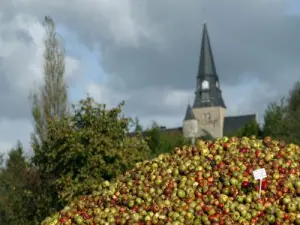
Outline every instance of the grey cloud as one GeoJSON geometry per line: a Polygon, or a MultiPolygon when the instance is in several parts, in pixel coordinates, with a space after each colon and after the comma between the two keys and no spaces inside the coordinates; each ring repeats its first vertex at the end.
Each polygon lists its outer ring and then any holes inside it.
{"type": "MultiPolygon", "coordinates": [[[[277,3],[278,9],[267,12],[269,8],[259,9],[260,4],[256,1],[246,4],[237,4],[237,1],[227,1],[223,4],[215,1],[215,4],[210,7],[212,14],[207,20],[220,78],[223,84],[238,84],[242,77],[244,72],[253,72],[262,79],[266,79],[271,82],[270,78],[275,81],[284,67],[295,65],[300,53],[299,48],[296,44],[300,36],[297,23],[298,18],[286,18],[283,14],[283,7],[277,3]],[[253,17],[259,13],[260,11],[263,15],[253,17]]],[[[199,53],[201,28],[201,4],[194,1],[185,1],[187,6],[180,5],[183,9],[176,8],[174,2],[161,7],[156,1],[152,1],[155,10],[148,12],[153,18],[157,18],[156,23],[160,23],[164,38],[169,42],[168,55],[160,54],[154,46],[136,49],[120,48],[110,54],[103,55],[103,66],[110,72],[129,76],[128,86],[155,85],[164,85],[172,83],[175,87],[188,88],[194,85],[199,53]],[[134,72],[127,69],[134,67],[134,72]]]]}
{"type": "MultiPolygon", "coordinates": [[[[224,88],[223,93],[229,92],[227,88],[240,90],[240,93],[235,93],[225,100],[229,109],[244,94],[242,90],[235,87],[246,85],[245,82],[257,79],[269,85],[261,87],[269,89],[275,93],[271,96],[263,92],[255,92],[260,83],[253,87],[253,93],[243,104],[238,112],[243,113],[256,111],[262,117],[266,104],[286,94],[294,82],[299,78],[298,61],[300,57],[300,46],[298,42],[300,38],[300,32],[298,28],[300,23],[300,16],[287,16],[285,12],[286,3],[275,1],[271,4],[263,4],[258,1],[211,1],[207,15],[208,27],[221,83],[224,88]]],[[[167,85],[171,85],[175,88],[190,91],[194,90],[197,65],[199,57],[200,39],[203,18],[201,14],[202,4],[195,1],[183,1],[187,4],[182,4],[172,1],[163,1],[163,6],[154,1],[149,2],[148,15],[154,24],[159,24],[164,41],[165,47],[155,43],[145,42],[141,48],[115,48],[102,56],[102,64],[108,73],[120,75],[127,83],[128,90],[137,89],[143,94],[142,89],[150,86],[163,88],[167,85]],[[162,47],[162,51],[157,50],[162,47]]],[[[138,107],[137,102],[143,96],[137,95],[130,106],[138,107]]],[[[146,114],[150,108],[148,101],[144,101],[144,111],[142,115],[146,114]]],[[[161,115],[166,115],[164,105],[159,106],[161,115]]]]}
{"type": "Polygon", "coordinates": [[[118,9],[103,13],[104,3],[100,1],[98,5],[82,7],[82,1],[65,1],[60,4],[47,2],[23,5],[21,11],[28,12],[42,19],[44,15],[52,15],[55,20],[76,32],[80,40],[91,49],[100,46],[101,56],[99,62],[111,79],[109,88],[116,91],[120,97],[123,92],[132,96],[127,102],[127,113],[136,113],[141,117],[154,117],[179,114],[186,109],[169,109],[160,101],[164,91],[172,88],[193,93],[195,85],[200,48],[200,41],[203,21],[207,20],[211,40],[217,68],[228,108],[232,107],[239,98],[244,95],[242,87],[249,81],[257,79],[268,86],[257,83],[260,88],[270,88],[275,93],[271,96],[262,91],[258,97],[253,86],[253,93],[240,107],[243,114],[248,110],[256,109],[261,115],[265,105],[271,100],[286,93],[298,77],[298,61],[300,57],[300,32],[299,28],[300,16],[286,16],[287,1],[271,0],[256,0],[252,1],[240,0],[208,0],[204,2],[196,0],[177,1],[171,0],[146,0],[132,1],[125,1],[121,3],[132,3],[128,14],[135,25],[126,32],[125,25],[119,27],[110,21],[119,20],[118,9]],[[136,41],[136,45],[127,40],[131,37],[136,41]],[[124,81],[125,85],[119,87],[119,80],[124,81]],[[135,37],[133,27],[138,29],[135,37]],[[118,42],[122,37],[127,38],[122,42],[118,42]],[[232,92],[231,89],[235,89],[241,93],[232,92]]]}
{"type": "Polygon", "coordinates": [[[26,95],[17,88],[12,81],[12,79],[9,79],[9,76],[15,76],[14,72],[21,72],[21,70],[17,71],[14,69],[16,68],[15,64],[9,64],[4,60],[0,58],[0,79],[1,77],[0,86],[1,93],[0,96],[0,102],[3,107],[1,107],[0,113],[0,117],[4,116],[8,118],[13,119],[28,117],[30,114],[29,102],[28,95],[26,95]]]}
{"type": "Polygon", "coordinates": [[[20,30],[15,33],[17,39],[28,44],[33,42],[33,38],[25,31],[20,30]]]}
{"type": "MultiPolygon", "coordinates": [[[[269,85],[263,86],[277,92],[270,96],[263,92],[256,92],[257,86],[253,86],[253,93],[243,104],[238,112],[243,113],[256,111],[262,116],[266,105],[277,98],[285,95],[295,81],[299,78],[298,61],[300,57],[300,46],[298,42],[300,38],[300,31],[297,27],[300,23],[300,17],[286,17],[284,10],[286,5],[274,1],[274,5],[261,5],[256,1],[238,1],[228,1],[221,3],[215,1],[209,8],[208,25],[218,72],[223,87],[234,89],[238,86],[243,86],[247,80],[259,79],[262,83],[265,82],[269,85]]],[[[147,52],[143,49],[119,49],[110,55],[104,55],[103,65],[109,72],[128,76],[128,84],[129,88],[151,86],[164,86],[171,83],[175,89],[194,90],[199,53],[201,29],[201,4],[189,1],[184,1],[191,3],[188,10],[181,5],[184,15],[173,9],[174,3],[160,8],[161,12],[159,16],[154,12],[149,14],[158,19],[157,23],[161,23],[163,36],[168,42],[168,54],[159,54],[153,45],[147,52]],[[135,71],[127,70],[130,66],[130,58],[135,71]]],[[[229,110],[243,93],[242,89],[240,93],[236,93],[225,99],[229,110]]],[[[223,93],[229,92],[224,88],[223,93]]]]}
{"type": "MultiPolygon", "coordinates": [[[[41,24],[30,15],[23,16],[21,12],[18,13],[20,14],[7,16],[0,17],[0,21],[3,26],[0,25],[0,97],[0,103],[2,106],[0,112],[0,118],[5,117],[9,119],[29,119],[31,115],[29,94],[31,92],[36,90],[42,79],[43,55],[42,56],[43,34],[43,29],[41,24]]],[[[66,59],[66,72],[72,68],[71,74],[67,74],[67,80],[70,84],[74,83],[74,79],[79,76],[80,68],[77,59],[75,57],[66,59]]]]}

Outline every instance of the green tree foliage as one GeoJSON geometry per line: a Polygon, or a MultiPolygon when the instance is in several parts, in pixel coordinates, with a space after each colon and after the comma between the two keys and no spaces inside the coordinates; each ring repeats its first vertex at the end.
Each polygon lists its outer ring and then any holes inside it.
{"type": "Polygon", "coordinates": [[[4,164],[4,154],[0,154],[0,173],[2,169],[2,168],[4,164]]]}
{"type": "Polygon", "coordinates": [[[289,94],[288,98],[282,98],[279,104],[275,102],[270,103],[265,113],[264,120],[263,136],[270,136],[277,139],[282,139],[288,142],[292,142],[298,144],[300,143],[300,86],[300,82],[297,82],[292,89],[289,94]]]}
{"type": "Polygon", "coordinates": [[[174,151],[175,147],[180,147],[184,145],[189,143],[188,139],[184,138],[181,133],[169,133],[163,130],[161,130],[160,126],[156,123],[154,121],[151,128],[145,131],[144,134],[148,143],[149,147],[151,150],[152,156],[156,156],[163,153],[170,153],[174,151]]]}
{"type": "Polygon", "coordinates": [[[135,126],[134,131],[134,132],[139,133],[141,133],[143,131],[143,127],[140,123],[138,117],[135,117],[133,124],[135,126]]]}
{"type": "Polygon", "coordinates": [[[245,125],[240,129],[239,129],[235,135],[236,136],[241,137],[246,136],[248,137],[252,135],[255,135],[256,137],[261,136],[261,130],[257,121],[255,120],[254,120],[250,122],[245,125]]]}
{"type": "Polygon", "coordinates": [[[149,147],[152,155],[156,155],[160,153],[158,152],[161,152],[161,131],[159,125],[155,122],[154,121],[150,129],[147,129],[144,133],[149,147]]]}
{"type": "Polygon", "coordinates": [[[20,142],[18,142],[15,148],[11,149],[9,153],[8,159],[5,164],[5,167],[1,169],[0,178],[0,224],[11,225],[22,225],[37,224],[47,215],[45,212],[36,210],[39,208],[47,207],[39,196],[40,190],[39,186],[40,182],[38,172],[30,166],[28,161],[24,155],[23,148],[20,142]]]}
{"type": "Polygon", "coordinates": [[[61,198],[67,201],[78,195],[87,194],[92,192],[94,186],[104,180],[109,180],[129,169],[137,162],[149,158],[150,151],[145,141],[139,136],[132,138],[128,137],[128,127],[131,119],[121,117],[123,103],[112,109],[107,110],[105,105],[96,103],[90,97],[81,101],[78,106],[73,106],[73,114],[62,119],[57,119],[53,118],[48,121],[47,138],[44,145],[44,160],[46,166],[42,168],[42,172],[47,175],[48,179],[52,179],[55,184],[61,198]]]}
{"type": "Polygon", "coordinates": [[[300,82],[297,82],[294,86],[292,90],[290,91],[289,96],[287,100],[287,106],[288,120],[287,125],[288,123],[288,128],[287,141],[289,141],[295,143],[300,144],[300,82]]]}
{"type": "Polygon", "coordinates": [[[288,127],[286,122],[287,120],[287,109],[285,100],[282,98],[279,104],[275,102],[271,102],[268,106],[264,116],[264,123],[263,132],[264,136],[272,136],[273,138],[282,139],[286,136],[287,132],[287,127],[288,127]]]}

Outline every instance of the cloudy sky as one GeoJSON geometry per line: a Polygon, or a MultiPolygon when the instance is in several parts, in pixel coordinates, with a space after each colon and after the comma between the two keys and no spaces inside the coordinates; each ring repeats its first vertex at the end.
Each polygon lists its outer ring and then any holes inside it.
{"type": "Polygon", "coordinates": [[[32,126],[30,111],[29,93],[42,82],[43,27],[41,23],[45,15],[50,15],[56,22],[59,34],[63,37],[67,55],[67,66],[66,77],[68,82],[71,101],[76,102],[88,93],[99,102],[114,106],[124,99],[126,103],[125,111],[128,116],[138,116],[146,127],[154,120],[167,127],[181,126],[187,103],[193,101],[202,28],[203,21],[207,21],[211,42],[225,102],[228,108],[228,115],[256,113],[262,118],[265,107],[269,102],[287,94],[299,76],[300,66],[300,5],[298,0],[154,0],[53,0],[49,1],[33,0],[0,0],[0,152],[7,152],[19,139],[29,150],[29,139],[32,126]]]}

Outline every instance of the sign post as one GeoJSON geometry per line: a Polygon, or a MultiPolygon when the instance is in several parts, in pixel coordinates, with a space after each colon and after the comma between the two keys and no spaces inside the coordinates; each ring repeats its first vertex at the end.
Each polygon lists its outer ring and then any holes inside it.
{"type": "Polygon", "coordinates": [[[260,168],[262,169],[258,169],[254,171],[253,170],[253,175],[255,179],[256,180],[260,180],[259,193],[258,197],[261,198],[262,182],[263,179],[267,177],[267,176],[266,172],[264,168],[260,168]]]}

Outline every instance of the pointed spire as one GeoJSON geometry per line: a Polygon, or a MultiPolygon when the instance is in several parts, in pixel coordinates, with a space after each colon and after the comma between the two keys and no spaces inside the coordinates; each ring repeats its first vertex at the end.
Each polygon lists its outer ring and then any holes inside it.
{"type": "Polygon", "coordinates": [[[197,86],[195,94],[195,99],[193,107],[195,108],[210,107],[221,107],[226,108],[222,96],[219,83],[219,79],[217,74],[213,56],[210,42],[206,23],[204,23],[203,28],[200,57],[199,68],[197,78],[197,86]]]}
{"type": "Polygon", "coordinates": [[[205,22],[203,26],[202,39],[201,47],[200,60],[198,73],[198,77],[203,77],[209,75],[216,75],[216,69],[215,65],[212,51],[210,41],[206,23],[205,22]]]}
{"type": "Polygon", "coordinates": [[[192,120],[196,119],[194,114],[192,110],[192,108],[190,104],[189,103],[187,109],[186,114],[184,120],[192,120]]]}

